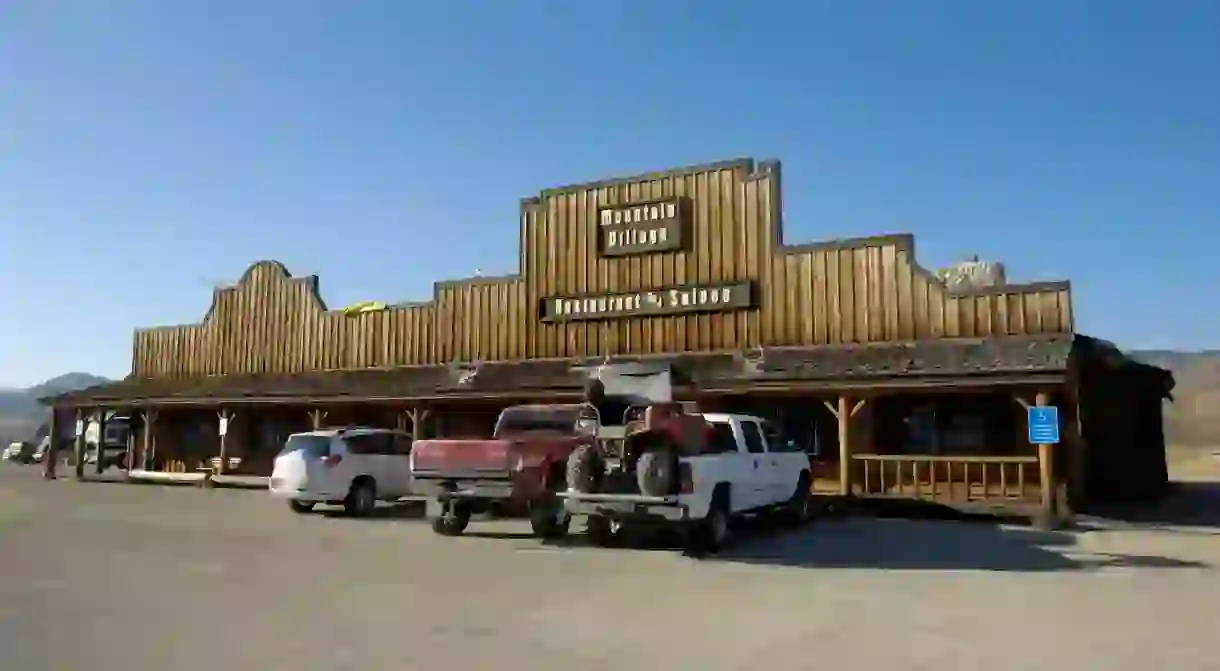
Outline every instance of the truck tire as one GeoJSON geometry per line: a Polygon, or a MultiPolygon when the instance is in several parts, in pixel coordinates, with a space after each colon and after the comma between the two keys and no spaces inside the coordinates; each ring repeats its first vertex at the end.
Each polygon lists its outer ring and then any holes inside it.
{"type": "Polygon", "coordinates": [[[571,518],[566,509],[558,499],[548,498],[547,500],[531,502],[529,511],[531,528],[535,535],[544,539],[558,539],[567,535],[570,526],[571,518]]]}
{"type": "Polygon", "coordinates": [[[432,519],[431,524],[433,531],[438,534],[446,536],[460,536],[465,530],[469,523],[471,516],[471,506],[465,502],[457,500],[441,501],[442,513],[432,519]]]}
{"type": "Polygon", "coordinates": [[[717,486],[706,516],[687,529],[684,552],[688,557],[699,558],[714,554],[725,548],[731,541],[731,517],[730,492],[727,486],[722,484],[717,486]]]}
{"type": "Polygon", "coordinates": [[[803,471],[800,476],[795,490],[792,496],[783,508],[782,513],[785,521],[795,525],[799,525],[807,521],[811,515],[812,496],[811,485],[811,479],[808,471],[803,471]]]}
{"type": "Polygon", "coordinates": [[[566,468],[566,484],[575,491],[582,493],[595,493],[600,490],[605,469],[604,461],[600,453],[595,445],[581,445],[572,452],[567,461],[566,468]]]}
{"type": "Polygon", "coordinates": [[[637,484],[641,493],[647,496],[667,496],[672,494],[677,490],[678,464],[677,454],[673,450],[665,448],[653,448],[641,454],[636,464],[636,472],[637,484]]]}
{"type": "Polygon", "coordinates": [[[616,535],[611,523],[607,518],[595,515],[587,518],[585,532],[590,544],[596,547],[612,547],[615,543],[616,535]]]}

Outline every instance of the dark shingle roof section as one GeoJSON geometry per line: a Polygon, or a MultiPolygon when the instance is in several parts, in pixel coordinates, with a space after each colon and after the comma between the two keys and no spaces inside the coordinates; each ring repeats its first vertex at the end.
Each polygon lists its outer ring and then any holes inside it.
{"type": "MultiPolygon", "coordinates": [[[[413,399],[566,392],[580,394],[587,377],[580,367],[596,366],[602,358],[448,364],[399,368],[281,374],[142,379],[132,378],[43,399],[44,403],[58,405],[89,405],[155,402],[271,400],[413,399]]],[[[643,360],[668,363],[677,385],[694,387],[757,382],[833,382],[1049,373],[1066,372],[1073,347],[1073,335],[1055,335],[789,348],[763,348],[737,353],[695,353],[642,357],[613,357],[613,361],[643,360]]]]}

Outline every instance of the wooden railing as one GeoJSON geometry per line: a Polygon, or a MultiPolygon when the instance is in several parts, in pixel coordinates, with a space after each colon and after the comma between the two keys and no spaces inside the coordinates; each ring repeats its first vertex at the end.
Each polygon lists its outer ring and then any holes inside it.
{"type": "Polygon", "coordinates": [[[1041,494],[1039,462],[1036,456],[956,456],[859,454],[852,456],[852,493],[859,496],[917,499],[951,504],[972,503],[1037,503],[1041,494]]]}

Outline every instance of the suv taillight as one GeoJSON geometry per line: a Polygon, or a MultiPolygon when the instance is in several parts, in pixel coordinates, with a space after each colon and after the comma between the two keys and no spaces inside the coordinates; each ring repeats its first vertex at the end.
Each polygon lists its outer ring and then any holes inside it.
{"type": "Polygon", "coordinates": [[[694,486],[691,465],[687,462],[679,462],[678,467],[680,494],[690,494],[694,492],[694,486]]]}
{"type": "Polygon", "coordinates": [[[322,459],[322,463],[327,467],[332,467],[338,465],[342,460],[342,455],[328,455],[322,459]]]}

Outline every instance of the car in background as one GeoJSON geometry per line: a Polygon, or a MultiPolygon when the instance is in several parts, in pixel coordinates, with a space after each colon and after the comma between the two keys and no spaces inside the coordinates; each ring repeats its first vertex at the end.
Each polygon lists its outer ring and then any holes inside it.
{"type": "Polygon", "coordinates": [[[4,460],[14,462],[27,464],[33,461],[34,446],[30,443],[26,441],[14,441],[5,448],[1,456],[4,460]]]}
{"type": "Polygon", "coordinates": [[[377,501],[394,501],[413,493],[410,458],[413,442],[411,433],[366,427],[345,427],[299,433],[291,435],[275,460],[268,491],[276,498],[286,499],[291,509],[299,513],[309,512],[318,504],[342,506],[347,514],[358,517],[369,516],[373,511],[377,501]]]}

